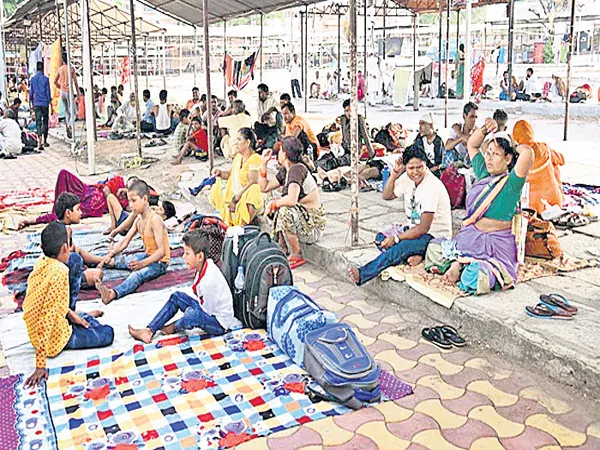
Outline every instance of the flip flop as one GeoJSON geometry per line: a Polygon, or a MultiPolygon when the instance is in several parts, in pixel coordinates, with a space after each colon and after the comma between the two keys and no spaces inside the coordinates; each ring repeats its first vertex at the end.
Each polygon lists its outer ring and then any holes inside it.
{"type": "Polygon", "coordinates": [[[559,294],[541,294],[540,297],[541,303],[551,308],[559,308],[573,315],[574,315],[578,312],[578,308],[569,304],[568,300],[563,296],[559,294]]]}
{"type": "Polygon", "coordinates": [[[548,319],[569,320],[573,318],[572,314],[562,310],[549,307],[542,303],[540,303],[534,307],[526,306],[526,313],[530,316],[536,318],[544,319],[548,319]]]}
{"type": "Polygon", "coordinates": [[[290,267],[292,270],[301,266],[305,264],[306,262],[307,261],[303,258],[294,257],[290,256],[288,259],[289,263],[290,263],[290,267]]]}
{"type": "Polygon", "coordinates": [[[462,347],[466,345],[466,341],[460,336],[458,332],[454,327],[448,325],[444,325],[440,327],[444,337],[451,342],[454,346],[458,347],[462,347]]]}
{"type": "Polygon", "coordinates": [[[442,333],[441,327],[435,327],[433,328],[424,328],[421,333],[424,339],[440,348],[445,349],[452,349],[452,343],[445,337],[443,331],[442,333]]]}

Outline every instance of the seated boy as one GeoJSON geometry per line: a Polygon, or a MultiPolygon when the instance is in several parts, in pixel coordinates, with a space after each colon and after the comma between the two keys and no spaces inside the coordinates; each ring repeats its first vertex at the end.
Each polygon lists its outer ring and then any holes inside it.
{"type": "Polygon", "coordinates": [[[187,141],[179,151],[172,164],[174,165],[178,165],[182,163],[184,157],[190,155],[195,155],[200,160],[205,162],[208,158],[208,149],[207,124],[199,117],[194,117],[191,121],[191,134],[187,139],[187,141]]]}
{"type": "MultiPolygon", "coordinates": [[[[117,197],[112,194],[108,194],[107,201],[111,222],[111,226],[104,233],[109,235],[109,239],[112,241],[117,234],[125,236],[132,226],[135,220],[136,215],[130,213],[123,208],[117,197]]],[[[176,208],[172,202],[166,200],[161,202],[160,206],[152,207],[150,208],[159,215],[163,221],[165,221],[172,217],[176,216],[176,208]]]]}
{"type": "Polygon", "coordinates": [[[113,343],[114,331],[112,327],[100,324],[95,318],[102,314],[98,311],[93,311],[88,314],[75,312],[69,309],[69,270],[66,265],[69,260],[70,250],[68,243],[68,234],[65,225],[59,222],[53,222],[46,226],[41,235],[41,245],[44,255],[35,263],[33,271],[29,276],[26,297],[23,305],[24,319],[31,342],[36,351],[36,370],[25,382],[26,387],[36,386],[47,378],[46,365],[46,357],[56,357],[63,349],[81,349],[107,347],[113,343]]]}
{"type": "Polygon", "coordinates": [[[96,280],[96,287],[100,292],[103,302],[107,304],[114,300],[136,291],[144,282],[152,280],[165,273],[170,260],[170,250],[167,230],[161,217],[150,208],[149,201],[149,188],[147,184],[140,180],[133,181],[128,190],[128,198],[133,214],[137,216],[133,225],[125,237],[103,259],[99,266],[101,268],[105,265],[118,269],[132,270],[132,272],[122,283],[112,289],[105,286],[100,279],[96,280]],[[126,249],[137,233],[142,237],[144,252],[115,257],[126,249]]]}
{"type": "Polygon", "coordinates": [[[69,277],[70,309],[74,311],[76,302],[81,288],[86,288],[93,287],[96,279],[103,279],[103,273],[100,268],[88,268],[89,265],[97,265],[102,262],[102,258],[75,246],[72,241],[72,232],[70,225],[80,224],[82,216],[80,205],[80,200],[77,195],[67,192],[63,192],[57,199],[55,203],[55,211],[59,222],[65,225],[67,230],[70,249],[71,253],[67,264],[69,269],[69,277]]]}
{"type": "Polygon", "coordinates": [[[129,325],[129,334],[136,339],[146,343],[150,343],[155,333],[160,330],[164,334],[172,334],[195,328],[200,328],[212,336],[223,335],[228,330],[242,325],[234,316],[232,295],[228,285],[222,273],[212,260],[206,258],[210,245],[209,238],[203,230],[194,230],[184,235],[183,239],[184,249],[184,260],[188,268],[196,272],[195,280],[189,292],[178,291],[173,293],[167,302],[146,328],[142,329],[135,329],[129,325]],[[183,311],[183,317],[167,325],[170,320],[179,312],[183,311]]]}

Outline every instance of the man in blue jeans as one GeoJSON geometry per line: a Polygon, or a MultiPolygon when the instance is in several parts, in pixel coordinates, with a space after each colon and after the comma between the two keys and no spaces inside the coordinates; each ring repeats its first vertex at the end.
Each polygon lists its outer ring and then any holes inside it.
{"type": "Polygon", "coordinates": [[[349,270],[350,277],[357,285],[361,285],[377,276],[388,267],[404,263],[414,266],[422,262],[429,242],[435,238],[452,238],[452,220],[449,196],[444,185],[427,167],[428,156],[423,149],[413,147],[408,148],[397,161],[384,188],[383,196],[384,200],[393,200],[403,195],[406,219],[403,224],[394,226],[392,230],[377,236],[376,243],[382,252],[376,259],[365,265],[358,268],[354,267],[349,270]]]}
{"type": "Polygon", "coordinates": [[[172,334],[195,328],[200,328],[212,336],[218,336],[223,334],[228,330],[242,326],[234,316],[232,295],[227,282],[220,270],[211,259],[206,259],[206,255],[210,248],[209,238],[203,230],[194,230],[184,235],[183,239],[184,249],[184,260],[188,268],[195,271],[196,275],[192,287],[188,292],[178,291],[173,293],[167,302],[145,329],[136,329],[129,325],[129,332],[132,337],[146,343],[150,343],[155,333],[160,331],[164,334],[172,334]],[[173,322],[167,324],[179,311],[183,312],[183,317],[173,322]]]}
{"type": "Polygon", "coordinates": [[[51,96],[49,80],[44,74],[44,63],[41,61],[37,61],[37,71],[36,75],[32,77],[30,84],[30,101],[36,115],[36,127],[38,136],[39,148],[40,150],[50,145],[47,142],[49,122],[49,105],[51,101],[51,96]]]}

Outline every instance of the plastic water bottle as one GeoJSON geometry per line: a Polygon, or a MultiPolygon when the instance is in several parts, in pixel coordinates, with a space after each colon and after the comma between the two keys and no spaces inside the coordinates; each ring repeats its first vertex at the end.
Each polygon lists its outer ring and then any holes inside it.
{"type": "Polygon", "coordinates": [[[391,173],[389,168],[386,164],[382,170],[382,178],[383,188],[385,188],[387,182],[390,176],[390,172],[391,173]]]}
{"type": "Polygon", "coordinates": [[[234,286],[236,290],[236,292],[242,292],[245,282],[244,270],[243,266],[239,266],[238,269],[236,277],[234,281],[234,286]]]}

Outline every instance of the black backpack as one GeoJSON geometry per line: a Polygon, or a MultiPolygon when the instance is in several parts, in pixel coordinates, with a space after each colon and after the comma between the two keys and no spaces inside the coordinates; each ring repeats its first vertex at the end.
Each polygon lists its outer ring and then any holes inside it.
{"type": "Polygon", "coordinates": [[[261,233],[259,227],[249,226],[244,228],[244,234],[237,236],[237,256],[234,251],[235,238],[227,237],[224,242],[222,260],[222,271],[232,291],[234,303],[234,315],[242,322],[245,327],[266,329],[267,302],[270,288],[274,286],[285,285],[293,285],[293,279],[288,260],[281,250],[278,244],[272,242],[268,233],[261,233]],[[235,282],[238,272],[238,267],[243,267],[244,279],[244,284],[241,290],[236,289],[235,282]]]}

